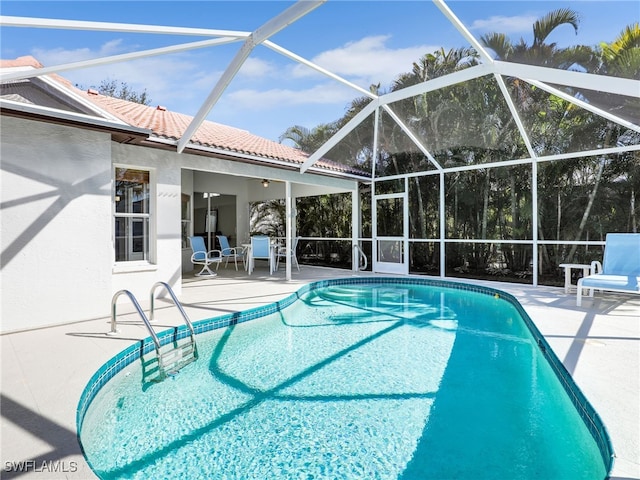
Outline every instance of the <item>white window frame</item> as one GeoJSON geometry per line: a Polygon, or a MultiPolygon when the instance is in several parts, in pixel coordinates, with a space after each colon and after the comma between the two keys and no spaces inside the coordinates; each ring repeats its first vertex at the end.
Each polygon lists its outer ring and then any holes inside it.
{"type": "Polygon", "coordinates": [[[136,269],[155,268],[156,258],[156,242],[157,238],[156,231],[156,191],[157,179],[155,169],[146,166],[122,164],[113,164],[111,173],[112,175],[112,191],[111,195],[112,209],[112,256],[115,270],[127,271],[131,269],[136,269]],[[142,170],[149,173],[149,188],[148,209],[148,213],[122,213],[116,212],[116,169],[142,170]],[[139,259],[120,261],[116,261],[116,218],[146,219],[148,224],[148,229],[146,233],[146,238],[148,246],[147,259],[139,259]]]}
{"type": "MultiPolygon", "coordinates": [[[[187,238],[192,235],[193,209],[193,195],[181,192],[181,245],[183,241],[182,235],[184,231],[187,238]],[[188,204],[186,213],[188,217],[184,218],[183,215],[183,200],[185,196],[188,197],[188,204]]],[[[189,247],[188,240],[184,240],[187,242],[181,246],[183,250],[191,248],[189,247]]]]}

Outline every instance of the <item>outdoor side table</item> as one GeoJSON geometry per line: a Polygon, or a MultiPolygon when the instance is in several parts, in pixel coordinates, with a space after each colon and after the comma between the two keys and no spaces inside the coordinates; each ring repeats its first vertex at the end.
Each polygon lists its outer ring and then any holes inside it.
{"type": "Polygon", "coordinates": [[[571,273],[572,269],[583,269],[583,276],[588,276],[591,272],[591,266],[592,265],[588,264],[563,263],[558,265],[564,268],[565,272],[565,283],[564,287],[565,293],[570,293],[571,284],[571,273]]]}

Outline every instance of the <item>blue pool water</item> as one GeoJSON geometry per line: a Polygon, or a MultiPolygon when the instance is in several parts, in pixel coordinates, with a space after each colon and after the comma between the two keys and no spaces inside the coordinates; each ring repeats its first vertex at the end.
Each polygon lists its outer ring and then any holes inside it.
{"type": "MultiPolygon", "coordinates": [[[[561,380],[539,347],[541,343],[518,304],[504,294],[488,289],[449,288],[445,281],[436,286],[418,282],[347,283],[303,289],[297,302],[241,324],[233,317],[228,327],[197,335],[199,359],[165,381],[151,385],[144,383],[140,358],[119,369],[101,388],[89,387],[79,410],[79,437],[87,460],[100,478],[317,479],[604,479],[610,466],[604,463],[608,441],[595,412],[584,421],[561,380]]],[[[591,408],[577,393],[584,411],[591,408]]]]}

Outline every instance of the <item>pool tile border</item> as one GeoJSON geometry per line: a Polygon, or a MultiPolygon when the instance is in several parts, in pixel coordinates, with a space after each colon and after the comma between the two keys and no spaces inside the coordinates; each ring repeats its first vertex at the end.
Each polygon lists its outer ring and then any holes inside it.
{"type": "MultiPolygon", "coordinates": [[[[330,286],[370,284],[419,285],[469,291],[494,296],[498,295],[503,299],[510,302],[518,311],[528,327],[542,354],[548,361],[600,450],[608,475],[612,470],[615,456],[609,435],[600,417],[551,348],[517,299],[509,293],[493,288],[443,280],[387,277],[357,277],[317,281],[306,285],[287,297],[271,304],[239,312],[232,313],[195,322],[193,326],[196,335],[225,327],[242,323],[271,314],[279,312],[289,306],[309,291],[330,286]]],[[[154,350],[155,346],[150,336],[124,350],[101,366],[88,382],[80,398],[76,413],[76,424],[78,441],[83,420],[89,405],[102,387],[118,373],[141,357],[154,350]]],[[[158,333],[161,347],[190,336],[188,328],[184,325],[158,333]]]]}

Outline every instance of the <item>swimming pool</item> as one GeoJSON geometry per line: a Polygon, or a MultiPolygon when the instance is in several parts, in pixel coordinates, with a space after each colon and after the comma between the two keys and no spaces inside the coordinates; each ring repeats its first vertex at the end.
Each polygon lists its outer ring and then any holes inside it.
{"type": "MultiPolygon", "coordinates": [[[[79,403],[77,420],[80,441],[88,462],[100,478],[405,478],[604,478],[611,467],[612,449],[602,423],[515,299],[500,291],[450,282],[418,279],[355,278],[313,283],[274,305],[195,323],[200,358],[173,377],[158,384],[144,384],[139,345],[126,350],[100,369],[89,383],[79,403]]],[[[152,342],[144,342],[142,359],[153,354],[152,342]]],[[[174,341],[170,332],[160,337],[166,342],[174,341]]]]}

